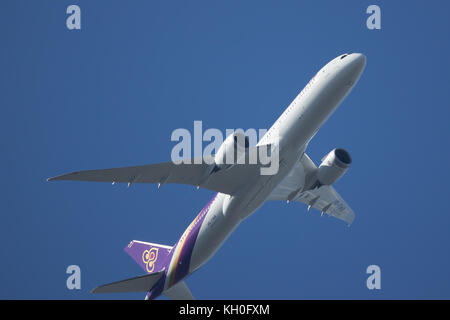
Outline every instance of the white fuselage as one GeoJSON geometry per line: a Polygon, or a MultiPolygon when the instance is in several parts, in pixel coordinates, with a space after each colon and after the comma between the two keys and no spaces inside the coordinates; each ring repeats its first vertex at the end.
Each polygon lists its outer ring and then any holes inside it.
{"type": "MultiPolygon", "coordinates": [[[[291,170],[296,161],[302,156],[309,142],[324,123],[350,91],[358,80],[365,65],[365,57],[361,54],[354,53],[337,57],[324,66],[310,81],[292,102],[258,143],[259,146],[269,144],[278,146],[279,154],[279,164],[278,173],[271,175],[258,175],[253,181],[249,181],[238,193],[231,196],[226,194],[219,193],[213,200],[201,226],[192,253],[189,269],[190,274],[210,259],[236,227],[263,204],[273,190],[291,170]]],[[[172,263],[169,267],[169,274],[172,267],[172,263]]],[[[170,286],[166,284],[165,290],[170,286]]]]}

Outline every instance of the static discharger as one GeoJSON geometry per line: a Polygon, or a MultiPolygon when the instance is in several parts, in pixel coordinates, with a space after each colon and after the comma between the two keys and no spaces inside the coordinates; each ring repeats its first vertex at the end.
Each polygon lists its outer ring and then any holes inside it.
{"type": "Polygon", "coordinates": [[[165,184],[168,179],[169,175],[166,176],[161,178],[158,184],[158,189],[164,184],[165,184]]]}
{"type": "Polygon", "coordinates": [[[323,216],[330,207],[331,207],[332,203],[330,203],[327,205],[322,209],[321,216],[323,216]]]}
{"type": "Polygon", "coordinates": [[[318,196],[314,198],[309,202],[307,210],[308,212],[312,206],[316,203],[320,196],[318,196]]]}
{"type": "Polygon", "coordinates": [[[133,176],[129,181],[127,186],[128,188],[136,181],[139,176],[133,176]]]}
{"type": "Polygon", "coordinates": [[[296,190],[289,194],[288,198],[287,199],[287,203],[288,203],[297,197],[301,192],[303,188],[303,187],[297,189],[296,190]]]}

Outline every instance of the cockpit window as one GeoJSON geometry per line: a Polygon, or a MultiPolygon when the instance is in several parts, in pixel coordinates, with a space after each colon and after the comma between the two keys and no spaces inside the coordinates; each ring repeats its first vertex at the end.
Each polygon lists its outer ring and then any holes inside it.
{"type": "Polygon", "coordinates": [[[340,57],[341,60],[345,58],[348,54],[345,54],[340,57]]]}

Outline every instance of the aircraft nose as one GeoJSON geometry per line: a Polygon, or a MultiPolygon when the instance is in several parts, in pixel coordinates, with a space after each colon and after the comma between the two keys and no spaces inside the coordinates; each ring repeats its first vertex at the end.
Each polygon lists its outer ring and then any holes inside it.
{"type": "Polygon", "coordinates": [[[351,54],[352,58],[351,61],[349,65],[349,66],[354,74],[358,75],[361,74],[361,73],[365,67],[366,63],[366,57],[364,54],[358,53],[353,53],[351,54]]]}
{"type": "Polygon", "coordinates": [[[350,53],[352,54],[347,54],[341,57],[339,61],[342,61],[342,68],[340,73],[342,76],[346,86],[353,86],[357,82],[365,67],[366,63],[366,58],[364,54],[358,53],[350,53]]]}

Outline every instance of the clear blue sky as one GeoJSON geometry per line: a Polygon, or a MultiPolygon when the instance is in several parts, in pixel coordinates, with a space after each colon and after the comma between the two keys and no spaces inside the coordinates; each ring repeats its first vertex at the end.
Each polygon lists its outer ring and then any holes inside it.
{"type": "Polygon", "coordinates": [[[202,299],[309,299],[450,298],[449,123],[450,80],[449,1],[236,1],[36,1],[2,0],[0,4],[0,65],[1,147],[0,298],[87,299],[101,298],[142,299],[144,294],[93,296],[88,291],[100,284],[137,275],[143,272],[122,249],[133,239],[172,245],[213,193],[188,186],[166,185],[158,191],[155,185],[118,185],[70,182],[46,183],[45,178],[74,170],[103,168],[168,161],[173,145],[169,137],[174,128],[193,128],[193,120],[202,120],[205,128],[268,128],[321,66],[343,52],[363,52],[367,57],[367,66],[357,86],[312,141],[307,152],[316,163],[334,147],[344,147],[353,155],[353,166],[336,187],[357,214],[351,229],[337,219],[322,217],[314,210],[307,214],[303,204],[267,203],[242,224],[212,259],[186,281],[196,297],[202,299]],[[81,6],[82,30],[69,32],[66,27],[66,7],[72,3],[81,6]],[[74,264],[82,267],[82,290],[66,290],[66,266],[74,264]],[[366,267],[374,263],[382,267],[381,291],[366,289],[366,267]],[[382,12],[381,31],[366,29],[366,7],[378,3],[382,12]]]}

